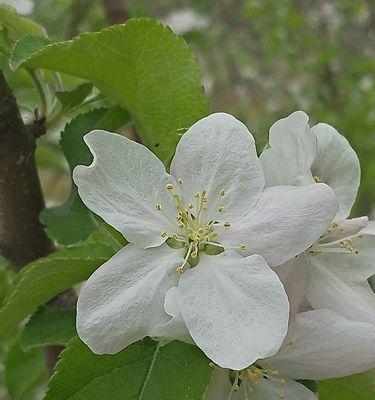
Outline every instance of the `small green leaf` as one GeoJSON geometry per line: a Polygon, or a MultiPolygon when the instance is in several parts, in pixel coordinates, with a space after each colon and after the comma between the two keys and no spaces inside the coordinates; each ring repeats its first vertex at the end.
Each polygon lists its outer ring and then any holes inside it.
{"type": "MultiPolygon", "coordinates": [[[[130,118],[128,113],[119,107],[112,107],[107,109],[95,109],[85,114],[80,115],[67,124],[61,136],[60,144],[66,158],[72,171],[77,164],[89,165],[92,160],[92,155],[83,140],[83,136],[90,131],[94,129],[102,129],[114,131],[128,122],[130,118]]],[[[78,195],[75,185],[72,182],[72,190],[69,198],[63,205],[49,209],[45,209],[40,216],[41,220],[46,227],[47,233],[58,242],[64,245],[73,244],[88,238],[92,232],[98,229],[98,221],[91,212],[83,204],[78,195]]]]}
{"type": "Polygon", "coordinates": [[[201,400],[204,392],[210,380],[212,370],[209,366],[209,361],[198,348],[192,345],[176,341],[161,345],[149,339],[138,342],[132,345],[115,355],[94,355],[79,339],[73,339],[69,346],[64,350],[56,367],[56,372],[51,379],[47,393],[44,400],[100,400],[104,399],[123,400],[201,400]]]}
{"type": "Polygon", "coordinates": [[[12,331],[22,320],[35,311],[42,305],[60,293],[70,288],[74,285],[86,279],[101,265],[111,257],[114,253],[113,247],[93,241],[89,241],[79,246],[73,247],[58,251],[45,258],[40,259],[28,265],[18,274],[8,292],[8,294],[0,311],[0,338],[4,337],[12,331]]]}
{"type": "Polygon", "coordinates": [[[59,345],[66,346],[69,341],[76,335],[75,323],[76,313],[74,309],[58,309],[47,306],[43,306],[33,315],[25,327],[20,342],[21,347],[25,352],[37,347],[42,347],[50,345],[59,345]]]}
{"type": "Polygon", "coordinates": [[[93,87],[93,85],[89,83],[83,83],[73,90],[69,91],[59,91],[55,92],[56,97],[58,98],[62,106],[60,113],[61,112],[66,112],[80,105],[84,101],[91,91],[93,87]]]}
{"type": "Polygon", "coordinates": [[[18,40],[12,48],[9,60],[9,65],[13,71],[17,69],[20,65],[25,60],[43,48],[50,44],[54,42],[54,41],[46,37],[41,36],[25,35],[18,40]]]}
{"type": "Polygon", "coordinates": [[[170,29],[151,19],[130,19],[123,25],[119,25],[94,33],[84,33],[71,41],[56,43],[48,46],[28,58],[21,65],[30,68],[44,68],[77,76],[91,82],[106,95],[128,110],[144,143],[163,160],[169,160],[179,138],[178,130],[189,127],[195,122],[209,113],[209,108],[201,83],[199,67],[190,49],[182,37],[178,37],[170,29]]]}
{"type": "Polygon", "coordinates": [[[12,400],[31,400],[35,397],[33,392],[37,390],[41,384],[47,382],[47,373],[42,352],[40,348],[29,352],[24,352],[17,342],[10,350],[5,361],[5,380],[7,388],[12,400]]]}
{"type": "Polygon", "coordinates": [[[327,380],[318,382],[318,386],[319,400],[369,400],[375,398],[375,371],[373,370],[363,373],[341,378],[327,380]]]}
{"type": "Polygon", "coordinates": [[[4,25],[11,29],[20,36],[27,35],[27,34],[31,35],[42,36],[46,37],[47,35],[45,29],[30,19],[19,15],[14,8],[4,4],[0,4],[0,24],[4,25]]]}

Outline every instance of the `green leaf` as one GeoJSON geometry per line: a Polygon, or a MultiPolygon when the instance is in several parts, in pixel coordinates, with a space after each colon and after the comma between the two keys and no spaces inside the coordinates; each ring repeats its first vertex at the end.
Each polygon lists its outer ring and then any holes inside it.
{"type": "Polygon", "coordinates": [[[74,339],[64,351],[56,367],[56,372],[51,379],[45,400],[100,400],[104,399],[123,400],[201,400],[204,392],[210,380],[212,370],[209,366],[209,361],[198,348],[192,345],[176,341],[161,345],[149,339],[138,342],[128,347],[116,355],[94,355],[79,339],[74,339]]]}
{"type": "Polygon", "coordinates": [[[55,94],[61,103],[62,107],[60,112],[66,112],[80,105],[84,101],[91,91],[93,87],[93,85],[89,83],[83,83],[77,87],[73,90],[69,91],[56,91],[55,94]]]}
{"type": "Polygon", "coordinates": [[[33,392],[38,389],[39,385],[47,381],[47,373],[42,352],[40,348],[29,352],[24,352],[17,342],[9,351],[5,364],[5,380],[8,391],[11,396],[12,400],[29,400],[34,399],[33,392]]]}
{"type": "Polygon", "coordinates": [[[20,36],[28,34],[33,35],[46,37],[47,35],[45,29],[30,19],[20,16],[14,8],[4,4],[0,4],[0,24],[1,24],[10,28],[20,36]]]}
{"type": "Polygon", "coordinates": [[[114,249],[110,246],[93,241],[89,241],[79,246],[69,248],[53,253],[49,256],[38,260],[28,265],[18,274],[8,292],[8,294],[0,311],[0,339],[8,334],[24,319],[29,315],[34,312],[42,305],[60,293],[70,288],[74,285],[88,278],[94,271],[114,254],[114,249]]]}
{"type": "MultiPolygon", "coordinates": [[[[113,107],[106,109],[95,109],[85,114],[80,115],[67,124],[61,136],[60,145],[68,161],[71,171],[79,164],[87,165],[91,163],[92,159],[92,155],[83,140],[83,136],[90,131],[94,129],[102,129],[114,131],[129,121],[129,114],[124,110],[119,107],[113,107]]],[[[98,229],[98,221],[91,212],[83,204],[78,195],[75,185],[72,182],[72,189],[69,199],[63,204],[57,207],[47,209],[42,212],[40,217],[42,222],[46,227],[47,233],[58,242],[65,245],[73,244],[88,238],[92,232],[98,229]]]]}
{"type": "Polygon", "coordinates": [[[69,341],[76,335],[75,323],[76,315],[76,311],[73,309],[58,309],[47,306],[43,306],[33,315],[25,327],[20,342],[21,347],[25,352],[37,347],[42,347],[50,345],[59,345],[66,346],[69,341]]]}
{"type": "Polygon", "coordinates": [[[54,42],[54,41],[46,37],[41,36],[25,35],[18,40],[14,45],[11,51],[9,62],[10,67],[13,71],[17,69],[23,61],[31,56],[48,45],[54,42]]]}
{"type": "Polygon", "coordinates": [[[57,43],[47,46],[23,62],[22,65],[31,68],[43,68],[74,75],[92,82],[96,86],[106,95],[128,110],[136,124],[137,130],[145,144],[164,160],[170,159],[179,138],[178,131],[182,128],[187,128],[210,111],[201,85],[199,68],[195,58],[183,38],[177,36],[170,29],[151,19],[131,19],[123,25],[119,25],[94,33],[85,33],[70,41],[57,43]]]}
{"type": "Polygon", "coordinates": [[[318,386],[319,400],[369,400],[375,398],[375,371],[367,371],[369,372],[354,375],[342,378],[332,379],[318,382],[318,386]]]}

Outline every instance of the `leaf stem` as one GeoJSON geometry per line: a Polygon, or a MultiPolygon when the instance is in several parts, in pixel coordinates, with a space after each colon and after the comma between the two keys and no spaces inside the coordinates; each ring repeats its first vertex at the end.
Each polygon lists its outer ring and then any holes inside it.
{"type": "Polygon", "coordinates": [[[28,68],[26,69],[30,76],[38,92],[40,98],[41,104],[41,111],[44,116],[46,115],[47,111],[47,100],[45,92],[41,83],[35,71],[31,69],[28,68]]]}

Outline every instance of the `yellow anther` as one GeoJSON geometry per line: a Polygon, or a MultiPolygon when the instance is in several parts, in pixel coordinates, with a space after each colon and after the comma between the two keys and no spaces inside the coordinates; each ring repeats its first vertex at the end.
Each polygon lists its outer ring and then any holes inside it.
{"type": "Polygon", "coordinates": [[[185,271],[183,271],[183,267],[179,266],[181,267],[177,267],[176,270],[177,273],[181,274],[185,271]]]}
{"type": "Polygon", "coordinates": [[[196,237],[194,235],[190,234],[189,233],[188,238],[189,240],[194,243],[196,241],[196,237]]]}
{"type": "Polygon", "coordinates": [[[160,236],[164,238],[165,237],[167,236],[167,232],[164,231],[160,233],[160,236]]]}
{"type": "Polygon", "coordinates": [[[280,379],[280,384],[284,386],[286,383],[285,379],[280,379]]]}
{"type": "Polygon", "coordinates": [[[218,208],[218,212],[222,213],[224,210],[224,208],[225,207],[221,206],[218,208]]]}
{"type": "Polygon", "coordinates": [[[195,250],[191,253],[191,256],[194,260],[197,256],[198,254],[198,252],[199,251],[195,250]]]}
{"type": "Polygon", "coordinates": [[[171,189],[172,191],[174,187],[173,184],[169,183],[166,185],[166,189],[171,191],[171,189]]]}
{"type": "Polygon", "coordinates": [[[205,229],[203,228],[199,228],[198,231],[199,234],[203,234],[205,231],[205,229]]]}
{"type": "Polygon", "coordinates": [[[313,180],[317,183],[321,182],[320,181],[320,178],[317,176],[313,176],[313,180]]]}
{"type": "Polygon", "coordinates": [[[189,208],[190,210],[194,208],[194,206],[191,202],[188,206],[188,210],[189,208]]]}
{"type": "Polygon", "coordinates": [[[180,178],[178,180],[177,178],[177,182],[180,184],[183,184],[183,180],[184,179],[180,178]]]}
{"type": "Polygon", "coordinates": [[[285,400],[286,398],[285,394],[280,394],[279,397],[280,400],[285,400]]]}
{"type": "Polygon", "coordinates": [[[176,221],[181,221],[182,219],[182,215],[180,214],[179,213],[176,217],[176,221]]]}
{"type": "Polygon", "coordinates": [[[228,228],[232,225],[231,224],[230,222],[226,222],[222,225],[226,228],[228,228]]]}
{"type": "Polygon", "coordinates": [[[159,203],[158,202],[155,206],[155,207],[157,211],[161,211],[161,204],[159,203]]]}
{"type": "Polygon", "coordinates": [[[184,223],[181,223],[177,226],[181,229],[183,229],[185,227],[184,223]]]}
{"type": "Polygon", "coordinates": [[[200,194],[201,193],[197,192],[194,194],[194,198],[199,199],[200,198],[200,194]]]}
{"type": "Polygon", "coordinates": [[[174,196],[173,196],[176,201],[180,201],[180,196],[178,194],[174,194],[174,196]]]}
{"type": "Polygon", "coordinates": [[[188,214],[185,210],[181,212],[181,215],[183,218],[187,218],[188,216],[188,214]]]}
{"type": "Polygon", "coordinates": [[[206,196],[202,196],[201,200],[203,204],[204,203],[208,201],[206,200],[208,200],[206,196]]]}
{"type": "Polygon", "coordinates": [[[236,383],[233,387],[234,391],[237,392],[240,388],[241,387],[237,384],[236,383]]]}
{"type": "Polygon", "coordinates": [[[289,346],[293,346],[293,341],[291,340],[287,342],[288,347],[289,346]]]}
{"type": "Polygon", "coordinates": [[[340,227],[340,232],[343,233],[345,232],[345,229],[342,227],[340,227]]]}
{"type": "Polygon", "coordinates": [[[343,248],[345,247],[345,242],[342,240],[340,240],[339,243],[340,247],[343,248]]]}
{"type": "Polygon", "coordinates": [[[224,189],[221,189],[219,193],[221,195],[219,196],[224,196],[226,193],[224,189]]]}
{"type": "Polygon", "coordinates": [[[207,365],[211,368],[214,369],[215,368],[215,364],[212,362],[211,362],[207,365]]]}
{"type": "Polygon", "coordinates": [[[359,254],[359,249],[356,249],[355,247],[354,252],[355,254],[359,254]]]}
{"type": "Polygon", "coordinates": [[[279,371],[277,370],[272,370],[269,372],[273,375],[278,375],[279,373],[279,371]]]}
{"type": "Polygon", "coordinates": [[[246,250],[246,245],[242,244],[241,246],[240,244],[240,250],[246,250]]]}

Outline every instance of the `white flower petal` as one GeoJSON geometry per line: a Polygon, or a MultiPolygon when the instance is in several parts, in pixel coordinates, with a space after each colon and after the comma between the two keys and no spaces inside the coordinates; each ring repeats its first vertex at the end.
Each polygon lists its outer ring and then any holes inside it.
{"type": "Polygon", "coordinates": [[[241,382],[240,389],[236,392],[234,391],[230,394],[232,387],[229,377],[229,371],[225,369],[215,368],[211,381],[203,400],[278,400],[282,399],[289,400],[317,400],[317,397],[311,391],[301,384],[289,379],[283,379],[283,384],[281,384],[281,379],[264,379],[258,380],[256,386],[253,384],[252,388],[248,388],[245,381],[241,382]]]}
{"type": "Polygon", "coordinates": [[[177,146],[176,153],[171,165],[171,173],[177,178],[182,178],[184,183],[180,186],[186,203],[195,203],[194,193],[207,190],[207,221],[215,217],[219,206],[224,206],[223,218],[234,219],[243,216],[257,200],[264,185],[264,177],[261,165],[257,155],[253,137],[246,126],[232,116],[224,113],[217,113],[202,119],[193,125],[182,137],[177,146]],[[219,194],[223,188],[225,192],[224,197],[219,194]]]}
{"type": "Polygon", "coordinates": [[[310,265],[310,284],[306,296],[312,307],[316,309],[327,308],[334,310],[346,317],[353,320],[375,323],[375,295],[366,279],[369,277],[362,276],[366,270],[366,276],[370,268],[374,270],[374,264],[375,248],[369,248],[370,255],[364,260],[362,267],[365,271],[361,271],[361,262],[362,254],[341,253],[322,253],[309,257],[310,265]]]}
{"type": "Polygon", "coordinates": [[[121,350],[128,345],[150,334],[155,326],[165,323],[170,319],[163,309],[165,293],[172,287],[177,285],[178,278],[175,269],[183,260],[183,253],[177,250],[173,250],[166,245],[160,247],[143,250],[138,249],[133,245],[129,244],[98,269],[88,280],[79,296],[77,307],[77,330],[80,337],[91,349],[95,354],[113,354],[121,350]]]}
{"type": "Polygon", "coordinates": [[[339,134],[336,129],[324,123],[320,123],[311,129],[317,138],[317,153],[312,166],[312,171],[313,175],[318,176],[320,181],[325,183],[334,189],[339,203],[339,208],[336,217],[338,221],[345,219],[349,214],[356,197],[360,181],[360,166],[358,158],[356,154],[345,137],[339,134]]]}
{"type": "Polygon", "coordinates": [[[334,228],[331,227],[324,235],[324,242],[326,243],[334,241],[341,239],[344,239],[357,234],[365,228],[368,224],[368,216],[364,216],[358,218],[348,219],[338,222],[336,227],[334,228]]]}
{"type": "Polygon", "coordinates": [[[247,255],[258,254],[265,258],[268,264],[272,266],[281,265],[307,248],[315,242],[326,229],[331,222],[336,212],[337,206],[336,198],[332,189],[323,184],[314,184],[307,186],[276,186],[265,189],[257,203],[245,217],[231,224],[229,228],[221,226],[215,228],[219,233],[218,241],[225,246],[234,246],[238,248],[241,244],[245,245],[247,250],[242,253],[247,255]]]}
{"type": "Polygon", "coordinates": [[[289,306],[284,289],[277,275],[268,267],[263,258],[257,255],[244,258],[233,252],[232,254],[223,253],[216,256],[202,255],[198,266],[185,272],[180,280],[179,289],[180,308],[184,319],[190,333],[196,344],[219,366],[236,370],[240,370],[252,364],[256,359],[274,354],[280,346],[287,331],[289,306]]]}
{"type": "Polygon", "coordinates": [[[193,343],[186,326],[179,308],[178,297],[178,287],[172,287],[167,293],[165,297],[164,309],[172,318],[165,324],[155,327],[152,332],[150,336],[155,336],[167,339],[179,340],[184,341],[189,343],[193,343]]]}
{"type": "MultiPolygon", "coordinates": [[[[303,385],[299,383],[289,379],[285,379],[285,384],[281,386],[280,382],[274,379],[263,379],[260,383],[257,389],[248,396],[248,400],[278,400],[282,399],[289,400],[318,400],[315,394],[308,389],[303,385]]],[[[247,397],[242,397],[241,399],[245,400],[247,397]]]]}
{"type": "Polygon", "coordinates": [[[287,343],[271,360],[272,367],[284,375],[296,379],[303,379],[320,380],[359,373],[375,367],[375,332],[374,325],[368,323],[351,321],[330,310],[314,310],[297,315],[296,319],[292,322],[285,342],[287,343]]]}
{"type": "Polygon", "coordinates": [[[175,226],[173,223],[175,206],[165,186],[168,183],[174,183],[174,178],[167,174],[161,161],[150,151],[145,147],[120,135],[102,131],[96,130],[85,135],[84,139],[94,156],[94,162],[89,166],[77,166],[73,172],[73,178],[78,188],[79,194],[86,206],[123,234],[129,242],[135,243],[139,247],[159,246],[166,239],[160,236],[160,232],[174,230],[175,226]],[[155,207],[157,203],[161,204],[163,212],[158,212],[155,207]],[[170,213],[169,218],[165,215],[170,213]]]}
{"type": "Polygon", "coordinates": [[[264,171],[267,186],[284,185],[308,185],[314,182],[311,172],[311,166],[314,160],[316,153],[316,137],[310,130],[308,124],[308,116],[302,111],[296,111],[287,117],[274,123],[270,129],[269,140],[270,148],[263,151],[260,158],[264,171]]]}
{"type": "Polygon", "coordinates": [[[289,299],[291,316],[295,315],[299,310],[309,285],[310,279],[307,257],[305,253],[301,253],[298,257],[294,257],[286,263],[276,268],[275,270],[284,286],[289,299]]]}

